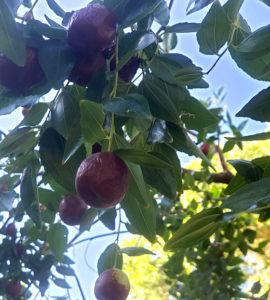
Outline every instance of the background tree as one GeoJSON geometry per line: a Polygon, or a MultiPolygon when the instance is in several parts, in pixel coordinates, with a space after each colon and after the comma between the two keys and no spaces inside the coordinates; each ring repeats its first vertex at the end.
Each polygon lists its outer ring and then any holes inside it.
{"type": "MultiPolygon", "coordinates": [[[[178,299],[268,299],[268,287],[256,281],[250,290],[245,291],[242,285],[248,282],[248,272],[240,255],[245,255],[251,251],[264,255],[268,241],[262,230],[270,215],[270,187],[268,150],[260,155],[257,144],[249,156],[243,147],[243,141],[269,140],[269,132],[243,136],[246,120],[236,126],[229,114],[222,109],[222,89],[211,99],[200,101],[193,96],[192,89],[208,88],[207,78],[227,51],[241,69],[256,80],[269,81],[270,48],[269,44],[270,26],[265,26],[253,32],[240,12],[244,0],[215,1],[211,0],[190,0],[186,13],[191,14],[209,5],[208,12],[201,23],[178,23],[168,26],[174,1],[156,0],[141,1],[123,0],[98,0],[74,11],[65,12],[55,0],[45,1],[58,18],[53,20],[46,15],[46,24],[35,18],[35,7],[39,1],[1,0],[0,5],[0,115],[8,114],[21,106],[24,119],[7,134],[1,132],[0,153],[2,170],[1,175],[0,211],[2,219],[0,257],[0,293],[5,299],[30,298],[32,291],[36,293],[35,298],[50,297],[53,284],[64,290],[56,299],[71,299],[71,287],[76,281],[78,293],[82,299],[102,299],[118,295],[119,300],[126,299],[130,288],[125,272],[125,255],[150,257],[147,244],[124,247],[119,243],[121,233],[126,232],[144,237],[148,242],[162,247],[162,259],[154,261],[164,272],[154,279],[164,283],[164,297],[174,297],[178,299]],[[98,259],[97,270],[99,278],[91,295],[86,295],[73,266],[68,250],[84,242],[103,237],[108,234],[88,236],[89,228],[100,223],[104,224],[115,237],[114,243],[108,244],[98,259]],[[216,56],[216,61],[208,71],[203,70],[182,54],[173,52],[177,42],[177,34],[195,32],[201,53],[216,56]],[[199,158],[201,165],[191,163],[191,168],[182,168],[179,158],[179,151],[199,158]],[[235,146],[242,150],[234,158],[231,151],[235,146]]],[[[269,87],[254,96],[236,115],[244,117],[263,122],[269,122],[269,87]]],[[[136,297],[149,297],[146,291],[136,297]]],[[[132,278],[130,266],[126,272],[132,278]]]]}

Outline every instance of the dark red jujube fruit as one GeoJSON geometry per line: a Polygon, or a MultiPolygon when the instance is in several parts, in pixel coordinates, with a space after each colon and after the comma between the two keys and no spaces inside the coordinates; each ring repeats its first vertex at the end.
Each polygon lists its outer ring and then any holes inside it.
{"type": "Polygon", "coordinates": [[[102,273],[101,273],[95,284],[94,292],[97,299],[100,300],[124,300],[127,298],[130,291],[130,284],[127,276],[124,272],[119,269],[115,268],[110,269],[106,270],[102,273]]]}
{"type": "Polygon", "coordinates": [[[16,227],[14,223],[10,223],[6,226],[5,233],[6,231],[6,235],[11,236],[15,236],[17,232],[17,231],[16,227]]]}
{"type": "Polygon", "coordinates": [[[210,150],[210,145],[208,143],[204,143],[200,146],[200,150],[206,155],[208,155],[208,154],[210,150]]]}
{"type": "Polygon", "coordinates": [[[15,298],[19,296],[21,293],[21,291],[22,287],[20,283],[18,282],[9,281],[5,286],[5,290],[6,294],[15,298]]]}
{"type": "Polygon", "coordinates": [[[120,202],[125,195],[128,188],[128,170],[126,165],[122,159],[113,153],[107,152],[99,152],[87,157],[81,164],[78,169],[75,182],[77,191],[80,197],[89,205],[95,208],[106,208],[114,206],[120,202]]]}
{"type": "Polygon", "coordinates": [[[87,209],[87,206],[84,201],[81,200],[81,199],[74,195],[71,194],[67,194],[61,201],[59,207],[59,214],[61,219],[65,224],[74,226],[75,225],[79,225],[82,217],[87,209]]]}
{"type": "Polygon", "coordinates": [[[38,61],[38,54],[36,49],[31,48],[27,47],[26,50],[26,60],[24,66],[19,66],[15,64],[10,60],[2,54],[0,54],[0,85],[1,85],[11,90],[18,92],[24,92],[28,90],[39,83],[44,79],[44,73],[38,61]]]}
{"type": "Polygon", "coordinates": [[[105,66],[106,62],[105,58],[104,57],[101,53],[94,53],[96,54],[80,57],[78,60],[75,64],[70,74],[69,79],[70,81],[82,86],[87,86],[90,81],[92,76],[105,66]]]}
{"type": "Polygon", "coordinates": [[[116,35],[116,22],[114,14],[108,10],[105,6],[98,4],[89,4],[88,6],[79,10],[74,12],[69,23],[68,28],[67,36],[69,45],[78,52],[82,54],[90,54],[94,53],[99,52],[109,47],[113,41],[116,35]]]}

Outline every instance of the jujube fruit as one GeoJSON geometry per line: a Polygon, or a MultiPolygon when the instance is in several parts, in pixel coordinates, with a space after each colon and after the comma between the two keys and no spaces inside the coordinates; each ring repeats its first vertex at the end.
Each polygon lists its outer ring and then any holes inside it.
{"type": "Polygon", "coordinates": [[[106,208],[114,206],[120,202],[125,195],[128,188],[128,170],[126,165],[122,159],[113,153],[107,152],[100,152],[91,155],[84,160],[82,162],[77,171],[75,183],[78,194],[87,204],[95,208],[106,208]]]}
{"type": "Polygon", "coordinates": [[[38,54],[36,49],[31,48],[27,47],[26,50],[26,60],[24,66],[19,66],[15,64],[10,60],[2,54],[0,54],[0,85],[10,89],[17,92],[24,92],[28,90],[42,81],[44,77],[44,73],[38,61],[38,54]]]}
{"type": "Polygon", "coordinates": [[[22,286],[21,285],[19,282],[9,281],[5,286],[5,291],[7,295],[14,297],[14,298],[19,296],[21,293],[22,286]]]}
{"type": "Polygon", "coordinates": [[[130,291],[130,284],[127,276],[124,272],[119,269],[115,268],[110,269],[106,270],[102,273],[101,273],[97,280],[95,284],[94,292],[97,299],[100,300],[124,300],[127,298],[130,291]]]}
{"type": "Polygon", "coordinates": [[[6,227],[6,231],[5,229],[6,235],[11,236],[15,236],[17,232],[16,227],[14,223],[9,223],[6,227]]]}
{"type": "MultiPolygon", "coordinates": [[[[128,62],[119,70],[118,74],[120,78],[126,82],[130,82],[137,72],[138,69],[140,65],[141,61],[140,57],[136,54],[128,60],[128,62]]],[[[105,54],[107,58],[110,58],[115,52],[115,45],[109,49],[106,54],[105,54]]],[[[114,56],[111,60],[110,65],[110,70],[113,71],[116,69],[116,59],[114,56]]]]}
{"type": "Polygon", "coordinates": [[[104,57],[101,53],[96,53],[96,54],[80,57],[75,64],[70,74],[69,79],[70,81],[82,86],[87,86],[90,81],[92,76],[105,66],[106,62],[105,58],[104,57]]]}
{"type": "Polygon", "coordinates": [[[67,36],[69,45],[75,50],[80,53],[85,54],[91,54],[96,52],[101,51],[110,46],[114,39],[116,35],[116,22],[114,14],[109,11],[105,6],[98,4],[90,4],[87,6],[79,10],[74,12],[69,23],[68,28],[67,36]]]}
{"type": "Polygon", "coordinates": [[[70,194],[67,194],[61,201],[59,207],[59,214],[62,221],[68,225],[79,225],[82,217],[87,209],[87,205],[81,199],[74,195],[70,194]]]}
{"type": "Polygon", "coordinates": [[[208,143],[204,143],[200,146],[200,150],[206,155],[208,155],[208,154],[210,150],[210,145],[208,143]]]}

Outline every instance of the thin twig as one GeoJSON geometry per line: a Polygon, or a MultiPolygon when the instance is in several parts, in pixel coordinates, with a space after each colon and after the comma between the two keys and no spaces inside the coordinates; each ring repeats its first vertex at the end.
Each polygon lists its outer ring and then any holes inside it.
{"type": "MultiPolygon", "coordinates": [[[[111,232],[113,233],[108,233],[99,235],[92,237],[83,239],[69,246],[69,247],[73,247],[81,243],[94,240],[100,238],[112,235],[118,234],[118,232],[111,232]]],[[[128,231],[120,231],[119,234],[129,233],[128,232],[128,231]]]]}
{"type": "Polygon", "coordinates": [[[85,296],[80,283],[79,279],[74,271],[74,276],[75,278],[79,289],[83,300],[86,300],[85,296]]]}
{"type": "Polygon", "coordinates": [[[205,73],[203,74],[206,75],[207,75],[212,71],[219,61],[221,59],[228,49],[227,47],[219,56],[218,58],[209,70],[205,73]]]}

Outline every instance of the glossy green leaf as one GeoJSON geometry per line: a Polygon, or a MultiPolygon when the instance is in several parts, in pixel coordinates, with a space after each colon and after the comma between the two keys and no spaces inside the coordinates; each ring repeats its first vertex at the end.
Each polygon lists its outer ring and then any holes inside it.
{"type": "Polygon", "coordinates": [[[225,12],[226,12],[227,17],[232,24],[236,22],[235,21],[237,18],[239,12],[244,2],[244,0],[228,0],[223,7],[225,12]]]}
{"type": "Polygon", "coordinates": [[[65,11],[55,2],[57,1],[51,0],[46,0],[48,5],[54,13],[60,17],[62,17],[62,19],[65,15],[65,11]]]}
{"type": "Polygon", "coordinates": [[[152,115],[160,119],[166,120],[170,120],[176,123],[178,122],[179,116],[177,107],[170,97],[169,98],[166,94],[160,87],[156,85],[155,80],[152,75],[147,75],[144,79],[140,86],[141,89],[143,94],[147,99],[149,104],[152,115]]]}
{"type": "Polygon", "coordinates": [[[200,23],[189,23],[185,22],[183,23],[178,23],[171,26],[167,26],[165,29],[165,32],[170,33],[174,32],[177,33],[187,33],[196,32],[198,31],[200,27],[200,23]]]}
{"type": "Polygon", "coordinates": [[[13,62],[18,65],[22,66],[25,64],[26,54],[26,44],[22,34],[18,29],[12,13],[8,5],[7,4],[6,0],[2,0],[0,3],[0,41],[1,39],[0,48],[0,52],[2,53],[13,62]]]}
{"type": "Polygon", "coordinates": [[[82,135],[86,141],[93,144],[106,138],[106,136],[105,132],[103,128],[103,124],[105,119],[105,116],[101,104],[95,103],[91,101],[88,101],[84,100],[80,102],[81,118],[80,124],[81,124],[82,135]]]}
{"type": "Polygon", "coordinates": [[[219,49],[225,44],[229,37],[230,31],[230,25],[224,10],[219,2],[215,1],[212,6],[208,13],[202,22],[200,27],[197,33],[197,39],[200,46],[200,52],[207,54],[218,54],[219,49]]]}
{"type": "Polygon", "coordinates": [[[62,186],[68,191],[76,194],[75,183],[75,178],[77,170],[80,164],[85,157],[85,149],[82,147],[76,151],[76,153],[63,165],[63,157],[65,146],[65,139],[60,135],[52,128],[47,128],[41,137],[39,145],[41,150],[39,150],[42,164],[44,167],[46,172],[52,176],[56,182],[62,186]]]}
{"type": "Polygon", "coordinates": [[[122,247],[121,252],[127,254],[129,256],[133,256],[150,255],[154,255],[156,254],[151,251],[145,248],[141,247],[125,247],[127,248],[123,248],[122,247]]]}
{"type": "Polygon", "coordinates": [[[42,68],[45,73],[47,79],[53,88],[58,89],[62,86],[63,82],[68,78],[73,67],[76,61],[76,57],[69,47],[64,43],[57,40],[46,40],[42,46],[39,50],[39,54],[38,55],[40,64],[42,68]]]}
{"type": "Polygon", "coordinates": [[[270,121],[270,110],[269,106],[270,92],[270,87],[268,88],[263,90],[251,99],[236,115],[238,117],[248,117],[258,121],[270,121]]]}
{"type": "Polygon", "coordinates": [[[107,247],[106,248],[100,256],[97,264],[98,272],[98,274],[100,274],[106,270],[115,267],[119,269],[122,269],[123,261],[121,250],[117,244],[113,243],[114,244],[111,244],[107,247]]]}
{"type": "Polygon", "coordinates": [[[105,110],[110,112],[115,113],[120,116],[134,118],[142,118],[149,119],[151,118],[151,114],[149,106],[147,100],[143,95],[137,94],[129,94],[122,98],[115,98],[113,99],[109,102],[104,105],[103,105],[105,110]]]}
{"type": "Polygon", "coordinates": [[[258,181],[248,184],[242,187],[229,197],[223,202],[222,207],[230,208],[234,213],[245,211],[247,211],[253,208],[257,208],[258,206],[262,206],[269,205],[270,201],[270,178],[268,177],[258,181]]]}
{"type": "Polygon", "coordinates": [[[210,126],[217,125],[219,121],[212,113],[203,106],[201,102],[196,99],[192,97],[186,97],[182,107],[182,114],[181,119],[186,125],[189,129],[200,130],[203,128],[210,126]]]}
{"type": "Polygon", "coordinates": [[[166,161],[161,159],[150,153],[142,150],[132,149],[119,149],[114,151],[114,153],[121,157],[124,160],[126,160],[136,164],[153,167],[158,168],[172,168],[173,166],[166,161]]]}
{"type": "Polygon", "coordinates": [[[37,141],[38,141],[36,136],[37,134],[36,130],[30,127],[23,127],[11,132],[5,139],[1,141],[0,146],[0,156],[3,157],[13,154],[14,155],[18,154],[23,153],[30,150],[36,145],[37,141]]]}
{"type": "Polygon", "coordinates": [[[260,28],[247,37],[241,42],[237,48],[237,51],[247,53],[258,52],[269,49],[270,47],[268,42],[270,37],[270,25],[268,25],[261,28],[260,28]]]}
{"type": "Polygon", "coordinates": [[[62,262],[64,253],[66,249],[67,243],[67,238],[68,232],[67,228],[63,225],[59,223],[55,223],[57,224],[51,224],[49,229],[48,236],[48,241],[50,248],[54,255],[57,260],[57,261],[62,262]]]}
{"type": "Polygon", "coordinates": [[[42,227],[41,226],[41,219],[39,205],[40,207],[37,188],[37,184],[36,179],[38,170],[37,167],[37,161],[33,160],[32,160],[24,171],[22,176],[20,190],[21,199],[25,210],[30,218],[31,218],[38,228],[42,227]]]}
{"type": "Polygon", "coordinates": [[[203,211],[200,213],[194,216],[184,224],[180,226],[180,227],[166,244],[164,248],[166,250],[174,250],[174,249],[190,247],[197,244],[205,239],[211,235],[217,229],[218,225],[218,220],[222,215],[222,210],[219,208],[212,208],[203,211]]]}
{"type": "Polygon", "coordinates": [[[129,221],[137,230],[137,231],[152,243],[156,241],[156,210],[152,199],[148,198],[148,206],[143,205],[137,198],[132,195],[132,193],[128,192],[125,197],[121,202],[121,206],[124,210],[127,217],[129,221]]]}
{"type": "Polygon", "coordinates": [[[23,120],[21,123],[21,125],[31,126],[35,126],[39,124],[41,122],[49,108],[49,105],[46,103],[38,103],[31,107],[31,108],[29,112],[25,115],[23,120]]]}

